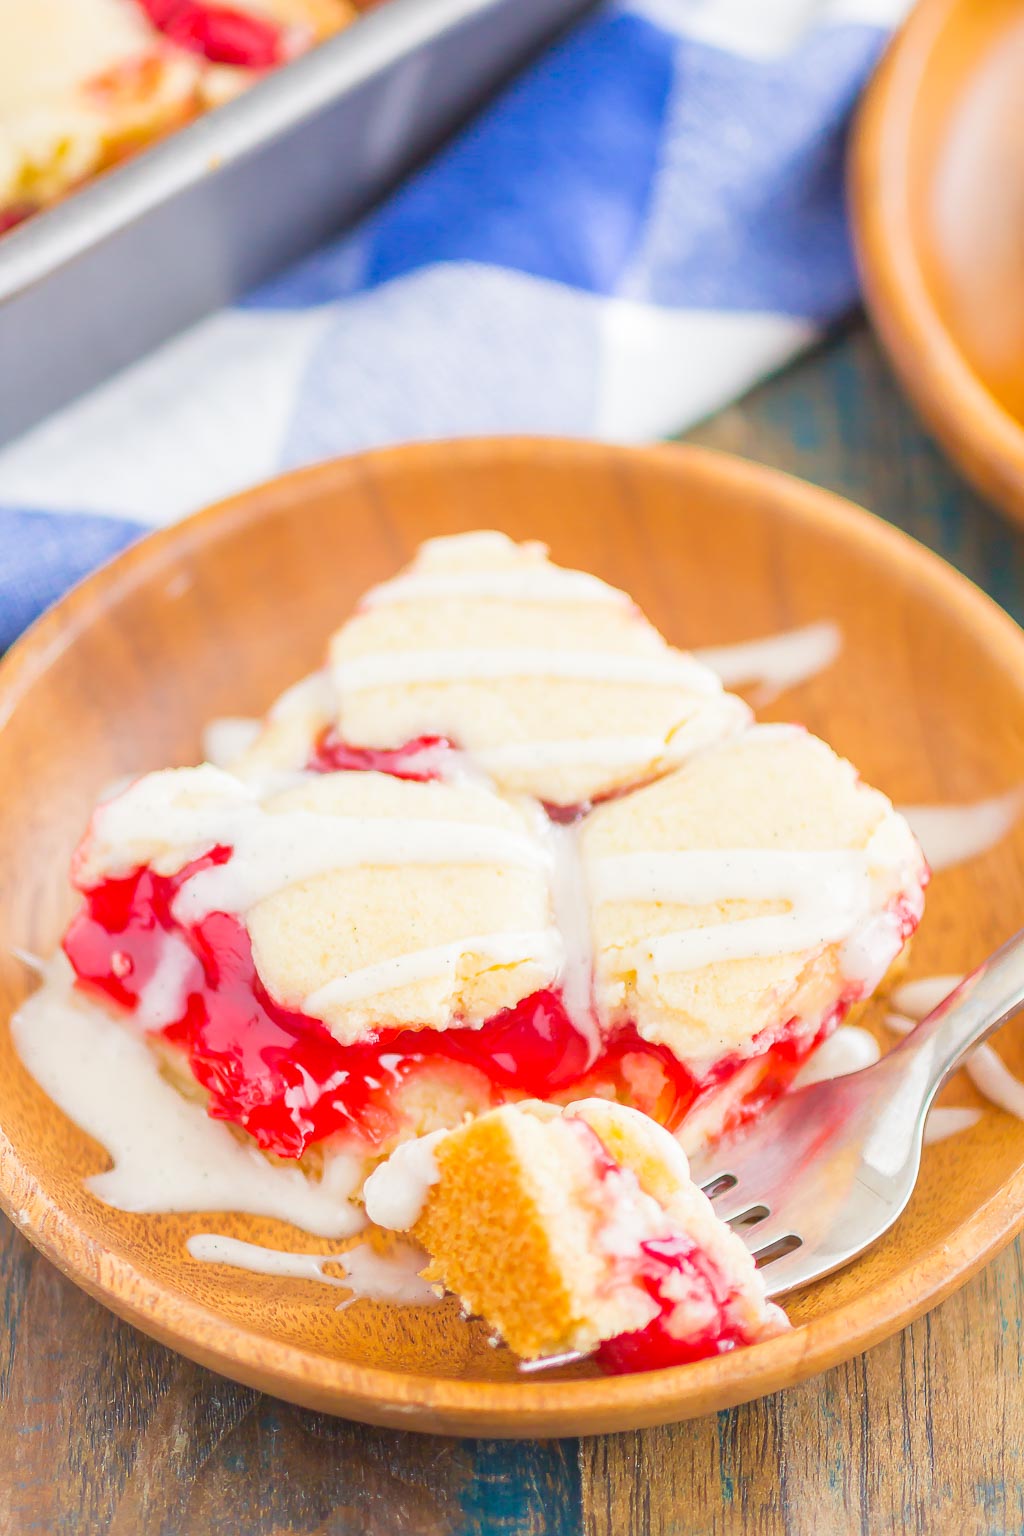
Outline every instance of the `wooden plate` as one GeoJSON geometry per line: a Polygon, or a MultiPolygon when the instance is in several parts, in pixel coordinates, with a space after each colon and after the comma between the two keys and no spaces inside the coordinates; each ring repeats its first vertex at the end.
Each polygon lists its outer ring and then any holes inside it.
{"type": "MultiPolygon", "coordinates": [[[[420,446],[382,452],[290,474],[147,539],[86,581],[32,629],[0,669],[0,839],[7,877],[0,893],[0,1019],[33,985],[9,947],[51,951],[70,908],[66,862],[99,789],[121,773],[196,760],[201,724],[214,714],[255,712],[320,657],[325,637],[368,584],[393,572],[425,535],[488,526],[549,541],[557,559],[624,584],[677,644],[737,641],[828,616],[842,624],[845,649],[827,673],[781,699],[768,716],[803,719],[900,801],[976,798],[1024,780],[1024,635],[1000,610],[928,551],[839,499],[771,471],[695,448],[626,450],[551,441],[507,440],[420,446]]],[[[108,1209],[84,1191],[81,1178],[106,1166],[105,1153],[58,1112],[25,1073],[0,1025],[0,1199],[30,1239],[78,1284],[148,1333],[220,1372],[308,1406],[379,1423],[475,1435],[563,1435],[648,1425],[705,1413],[791,1384],[865,1349],[944,1297],[1008,1240],[1024,1220],[1024,1125],[993,1109],[968,1133],[927,1150],[921,1185],[898,1228],[861,1262],[795,1299],[795,1333],[727,1357],[643,1377],[518,1378],[507,1353],[489,1348],[482,1328],[460,1322],[453,1307],[387,1310],[365,1302],[339,1313],[323,1287],[190,1262],[182,1244],[191,1231],[215,1228],[286,1248],[325,1246],[277,1223],[237,1217],[135,1216],[108,1209]]],[[[1024,826],[983,859],[936,877],[913,961],[919,975],[967,969],[1024,919],[1024,826]]],[[[1008,1031],[1009,1059],[1024,1066],[1024,1032],[1008,1031]]],[[[956,1102],[974,1102],[969,1087],[953,1085],[956,1102]]]]}
{"type": "Polygon", "coordinates": [[[1020,251],[1024,212],[1024,136],[1020,131],[1020,102],[1024,87],[1024,12],[1018,0],[921,0],[890,50],[865,99],[853,139],[850,184],[855,237],[869,311],[901,377],[929,426],[965,475],[1014,517],[1024,519],[1024,280],[1020,251]]]}

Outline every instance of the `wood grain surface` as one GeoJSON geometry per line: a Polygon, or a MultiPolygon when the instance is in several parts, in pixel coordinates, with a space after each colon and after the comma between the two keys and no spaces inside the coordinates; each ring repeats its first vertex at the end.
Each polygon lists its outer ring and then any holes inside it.
{"type": "MultiPolygon", "coordinates": [[[[364,1429],[297,1409],[224,1382],[149,1342],[70,1286],[4,1223],[0,1255],[6,1321],[0,1340],[0,1531],[313,1532],[800,1532],[1003,1532],[1023,1528],[1020,1255],[1012,1249],[935,1313],[861,1359],[786,1393],[675,1428],[587,1440],[509,1444],[483,1440],[452,1441],[364,1429]]],[[[701,439],[788,467],[866,502],[936,546],[1020,613],[1024,559],[1018,540],[954,480],[900,407],[872,345],[857,331],[697,433],[701,439]]]]}

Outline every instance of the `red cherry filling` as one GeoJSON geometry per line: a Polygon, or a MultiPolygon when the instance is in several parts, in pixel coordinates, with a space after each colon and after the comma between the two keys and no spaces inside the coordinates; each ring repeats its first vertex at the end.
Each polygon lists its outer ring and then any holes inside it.
{"type": "MultiPolygon", "coordinates": [[[[231,857],[229,848],[219,847],[171,877],[144,868],[123,879],[109,879],[85,893],[85,904],[68,928],[63,945],[80,983],[134,1013],[172,935],[184,940],[199,961],[179,1018],[164,1028],[164,1037],[185,1049],[194,1076],[210,1095],[209,1113],[244,1127],[264,1149],[284,1157],[300,1157],[309,1146],[335,1133],[353,1132],[375,1144],[396,1127],[390,1101],[396,1088],[417,1069],[443,1059],[472,1068],[487,1081],[492,1103],[514,1094],[543,1098],[596,1093],[627,1101],[674,1129],[687,1112],[744,1064],[740,1056],[725,1058],[699,1081],[665,1047],[643,1040],[631,1024],[614,1033],[594,1061],[588,1041],[574,1026],[556,989],[539,990],[476,1028],[383,1030],[372,1042],[341,1046],[320,1021],[279,1005],[268,994],[256,972],[247,931],[237,918],[216,912],[192,927],[180,925],[171,912],[175,893],[190,874],[231,857]]],[[[772,1092],[780,1092],[811,1045],[783,1045],[791,1060],[772,1054],[772,1092]]]]}
{"type": "Polygon", "coordinates": [[[233,65],[259,71],[272,68],[284,62],[287,56],[282,29],[272,21],[228,6],[208,4],[201,0],[137,0],[152,24],[177,46],[200,55],[212,63],[233,65]]]}
{"type": "MultiPolygon", "coordinates": [[[[177,890],[197,870],[230,859],[232,849],[221,845],[170,877],[145,868],[85,890],[85,904],[65,934],[64,948],[80,982],[134,1013],[170,944],[184,940],[197,960],[179,1017],[162,1030],[166,1038],[185,1050],[195,1079],[208,1091],[210,1113],[246,1128],[264,1149],[283,1157],[299,1157],[313,1144],[340,1131],[378,1143],[397,1127],[391,1099],[404,1080],[421,1068],[442,1059],[471,1069],[485,1079],[492,1104],[516,1095],[543,1098],[601,1096],[633,1104],[672,1130],[748,1062],[749,1056],[725,1056],[698,1079],[664,1046],[643,1040],[632,1023],[615,1030],[594,1059],[589,1041],[574,1025],[556,988],[540,990],[476,1028],[383,1030],[365,1044],[341,1046],[320,1021],[273,1002],[256,973],[247,930],[237,918],[216,912],[190,928],[179,923],[171,911],[177,890]]],[[[318,737],[307,767],[313,772],[376,771],[423,783],[440,776],[445,755],[458,749],[445,737],[423,736],[392,750],[351,746],[329,728],[318,737]]],[[[760,1047],[764,1068],[757,1082],[728,1110],[727,1129],[749,1119],[786,1088],[807,1054],[835,1027],[857,994],[853,992],[840,1001],[813,1037],[797,1018],[760,1047]]],[[[913,930],[917,914],[907,911],[903,936],[913,930]]]]}
{"type": "Polygon", "coordinates": [[[26,201],[13,203],[4,208],[0,208],[0,234],[4,233],[25,221],[37,211],[37,205],[26,201]]]}
{"type": "Polygon", "coordinates": [[[730,1312],[731,1289],[711,1259],[682,1235],[644,1241],[638,1279],[661,1310],[645,1328],[604,1341],[597,1350],[597,1362],[610,1374],[652,1370],[683,1364],[729,1351],[750,1341],[730,1312]],[[702,1327],[679,1338],[670,1330],[676,1302],[666,1291],[666,1284],[672,1276],[681,1278],[687,1297],[687,1305],[711,1319],[702,1327]]]}
{"type": "Polygon", "coordinates": [[[307,764],[308,771],[323,773],[342,771],[374,771],[417,782],[426,782],[440,778],[446,755],[456,753],[457,749],[447,738],[438,736],[421,736],[393,749],[383,749],[354,746],[342,740],[332,728],[327,728],[318,736],[307,764]]]}
{"type": "MultiPolygon", "coordinates": [[[[124,879],[106,881],[86,893],[85,904],[65,934],[64,948],[81,983],[134,1012],[172,934],[184,938],[199,962],[181,1017],[162,1030],[166,1038],[185,1048],[193,1074],[210,1095],[210,1113],[245,1127],[267,1151],[298,1158],[310,1145],[334,1133],[350,1131],[376,1143],[394,1127],[388,1100],[397,1086],[417,1068],[441,1058],[472,1067],[489,1081],[492,1097],[499,1101],[509,1092],[547,1098],[583,1079],[591,1063],[588,1043],[571,1022],[556,991],[538,991],[476,1029],[382,1030],[372,1043],[342,1046],[319,1021],[275,1004],[256,974],[248,933],[236,918],[216,912],[190,928],[178,924],[171,911],[176,890],[192,874],[231,855],[220,847],[171,878],[145,868],[124,879]]],[[[667,1067],[668,1055],[628,1030],[590,1068],[615,1080],[622,1062],[649,1052],[667,1067]]],[[[673,1064],[682,1090],[685,1081],[692,1099],[695,1086],[680,1064],[673,1064]]]]}

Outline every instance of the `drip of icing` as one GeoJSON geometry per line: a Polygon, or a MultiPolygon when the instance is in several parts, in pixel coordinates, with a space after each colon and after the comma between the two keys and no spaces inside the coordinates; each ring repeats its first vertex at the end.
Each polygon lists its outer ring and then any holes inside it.
{"type": "Polygon", "coordinates": [[[962,805],[924,805],[899,807],[916,836],[933,871],[939,871],[983,854],[998,844],[1014,826],[1024,804],[1024,791],[1019,786],[1005,794],[962,805]]]}
{"type": "Polygon", "coordinates": [[[10,954],[28,969],[36,974],[41,976],[45,975],[47,968],[47,962],[33,952],[19,946],[11,946],[9,950],[10,954]]]}
{"type": "Polygon", "coordinates": [[[657,758],[666,752],[666,739],[658,736],[622,735],[614,737],[585,737],[563,740],[516,741],[478,751],[475,755],[477,761],[487,770],[509,770],[544,765],[558,766],[563,765],[590,764],[614,767],[657,758]]]}
{"type": "Polygon", "coordinates": [[[831,665],[841,651],[842,635],[838,626],[831,622],[821,622],[749,642],[697,650],[695,656],[715,673],[727,688],[743,683],[759,684],[758,702],[765,705],[786,689],[806,682],[831,665]]]}
{"type": "Polygon", "coordinates": [[[288,886],[338,869],[369,866],[405,867],[409,865],[495,865],[544,869],[549,859],[537,841],[511,829],[478,822],[335,816],[296,811],[277,815],[259,813],[229,839],[233,854],[225,863],[201,870],[184,883],[173,905],[176,918],[194,924],[213,911],[244,913],[258,902],[288,886]]]}
{"type": "Polygon", "coordinates": [[[1003,1062],[992,1047],[982,1043],[972,1053],[965,1063],[965,1069],[977,1089],[992,1103],[1018,1118],[1024,1120],[1024,1085],[1003,1062]]]}
{"type": "Polygon", "coordinates": [[[425,1306],[436,1304],[442,1299],[438,1289],[424,1280],[421,1273],[427,1258],[421,1250],[411,1245],[399,1244],[383,1255],[366,1243],[350,1248],[343,1257],[348,1285],[353,1292],[353,1296],[340,1304],[339,1311],[360,1299],[386,1301],[393,1304],[425,1306]]]}
{"type": "Polygon", "coordinates": [[[213,911],[241,913],[287,885],[336,869],[365,865],[398,867],[410,864],[494,864],[545,869],[550,856],[540,841],[526,831],[480,822],[387,817],[335,816],[305,811],[275,813],[262,808],[252,788],[209,766],[149,775],[96,813],[79,879],[88,886],[100,875],[127,873],[138,865],[153,861],[166,874],[216,845],[233,849],[228,861],[199,871],[184,882],[175,900],[175,915],[183,922],[195,923],[213,911]],[[154,841],[174,854],[152,859],[154,841]]]}
{"type": "Polygon", "coordinates": [[[204,759],[215,766],[225,769],[246,751],[261,733],[262,725],[259,719],[244,717],[222,717],[209,721],[203,730],[201,740],[204,759]]]}
{"type": "Polygon", "coordinates": [[[552,896],[555,925],[561,937],[563,951],[560,984],[563,1004],[574,1026],[588,1040],[592,1058],[596,1058],[603,1042],[593,1006],[592,988],[593,968],[593,947],[589,905],[577,823],[555,824],[544,817],[544,832],[553,855],[552,896]]]}
{"type": "Polygon", "coordinates": [[[840,1027],[815,1050],[793,1079],[792,1086],[795,1090],[817,1082],[830,1080],[856,1072],[872,1065],[880,1059],[881,1052],[878,1043],[868,1031],[856,1025],[845,1025],[840,1027]]]}
{"type": "MultiPolygon", "coordinates": [[[[862,996],[872,993],[886,973],[902,946],[905,935],[901,912],[897,910],[885,910],[872,915],[844,941],[841,954],[841,967],[844,978],[860,987],[862,996]]],[[[913,911],[916,920],[920,918],[923,902],[920,894],[913,911]]]]}
{"type": "Polygon", "coordinates": [[[724,693],[707,702],[667,737],[640,735],[601,736],[510,742],[475,752],[475,759],[486,771],[498,773],[539,766],[571,765],[621,767],[653,765],[660,760],[676,763],[725,739],[733,741],[750,720],[749,708],[734,695],[724,693]]]}
{"type": "Polygon", "coordinates": [[[926,1123],[923,1140],[925,1145],[933,1145],[972,1127],[980,1119],[981,1111],[975,1108],[965,1108],[940,1106],[931,1109],[926,1123]]]}
{"type": "Polygon", "coordinates": [[[375,1169],[364,1183],[363,1196],[367,1214],[372,1222],[385,1229],[406,1232],[412,1229],[420,1217],[429,1189],[441,1178],[434,1153],[437,1145],[449,1133],[442,1129],[399,1145],[389,1158],[375,1169]]]}
{"type": "MultiPolygon", "coordinates": [[[[799,952],[842,941],[841,961],[845,977],[863,991],[875,986],[920,916],[922,901],[919,852],[906,824],[891,810],[879,822],[864,850],[694,849],[618,855],[593,860],[589,869],[593,902],[633,901],[702,907],[731,901],[786,902],[789,909],[781,913],[667,932],[636,946],[633,952],[640,974],[671,974],[694,970],[720,961],[799,952]]],[[[747,738],[771,728],[753,728],[747,738]]]]}
{"type": "Polygon", "coordinates": [[[591,895],[595,902],[628,901],[671,903],[701,907],[729,901],[789,901],[789,911],[663,934],[636,946],[638,963],[665,973],[693,970],[721,961],[762,955],[795,953],[846,939],[870,911],[872,896],[867,854],[853,851],[691,850],[618,855],[595,860],[591,867],[591,895]]]}
{"type": "MultiPolygon", "coordinates": [[[[878,1043],[869,1032],[855,1025],[844,1025],[821,1045],[800,1069],[793,1080],[792,1088],[796,1089],[856,1072],[872,1065],[880,1059],[881,1052],[878,1043]]],[[[924,1134],[924,1145],[935,1144],[972,1126],[980,1117],[980,1111],[970,1108],[934,1107],[929,1113],[924,1134]]],[[[913,1021],[905,1021],[910,1028],[913,1021]]]]}
{"type": "Polygon", "coordinates": [[[343,1253],[316,1255],[272,1249],[218,1234],[200,1233],[189,1238],[186,1244],[190,1256],[198,1261],[221,1264],[262,1274],[309,1280],[352,1291],[353,1295],[342,1306],[359,1299],[371,1299],[409,1305],[434,1305],[440,1298],[437,1291],[419,1276],[427,1258],[421,1250],[406,1244],[397,1244],[386,1253],[380,1253],[366,1244],[359,1244],[343,1253]],[[329,1275],[323,1272],[326,1264],[343,1270],[343,1276],[329,1275]]]}
{"type": "Polygon", "coordinates": [[[518,602],[561,604],[599,604],[632,607],[633,603],[628,594],[607,584],[589,573],[539,564],[532,569],[411,572],[380,584],[365,595],[360,605],[363,609],[437,598],[491,599],[518,602]]]}
{"type": "Polygon", "coordinates": [[[897,1013],[912,1021],[921,1021],[930,1013],[963,982],[965,976],[957,974],[944,974],[901,983],[890,991],[889,1001],[897,1013]]]}
{"type": "Polygon", "coordinates": [[[168,933],[160,948],[155,968],[139,992],[137,1007],[132,1017],[134,1025],[144,1031],[162,1029],[184,1016],[189,995],[197,986],[201,973],[201,967],[198,958],[182,937],[175,933],[168,933]]]}
{"type": "Polygon", "coordinates": [[[469,955],[485,956],[497,967],[535,962],[549,974],[557,970],[563,952],[557,931],[551,929],[482,934],[463,937],[444,945],[404,953],[331,979],[303,1000],[302,1010],[308,1017],[321,1018],[331,1009],[451,972],[469,955]]]}
{"type": "Polygon", "coordinates": [[[330,673],[325,669],[320,669],[295,682],[277,698],[268,711],[269,718],[274,722],[314,714],[332,717],[337,711],[337,696],[330,673]]]}
{"type": "Polygon", "coordinates": [[[689,655],[660,648],[644,654],[598,653],[587,650],[556,650],[523,646],[482,650],[432,649],[374,652],[336,662],[333,677],[340,693],[353,693],[379,687],[528,678],[533,677],[645,686],[682,687],[705,695],[719,692],[718,677],[689,655]]]}
{"type": "Polygon", "coordinates": [[[344,1254],[309,1254],[277,1250],[215,1233],[200,1233],[189,1237],[185,1244],[190,1256],[198,1261],[221,1264],[257,1273],[317,1281],[329,1285],[344,1288],[347,1282],[341,1277],[324,1274],[324,1264],[343,1266],[344,1254]]]}
{"type": "MultiPolygon", "coordinates": [[[[964,1064],[965,1070],[980,1093],[992,1103],[1024,1121],[1024,1085],[1009,1069],[990,1045],[982,1044],[975,1048],[964,1064]]],[[[897,1034],[907,1034],[966,978],[956,975],[940,975],[903,984],[892,992],[891,1000],[898,1010],[886,1014],[886,1023],[897,1034]]]]}
{"type": "Polygon", "coordinates": [[[202,1104],[187,1099],[161,1076],[151,1049],[127,1026],[72,991],[67,965],[56,962],[42,987],[11,1018],[12,1039],[22,1063],[57,1106],[110,1153],[114,1167],[87,1180],[86,1187],[100,1200],[119,1209],[143,1213],[175,1211],[236,1211],[277,1218],[322,1237],[347,1237],[364,1225],[360,1211],[348,1201],[362,1173],[360,1161],[337,1155],[327,1163],[322,1181],[314,1182],[298,1169],[271,1164],[255,1147],[241,1144],[224,1123],[209,1118],[202,1104]]]}

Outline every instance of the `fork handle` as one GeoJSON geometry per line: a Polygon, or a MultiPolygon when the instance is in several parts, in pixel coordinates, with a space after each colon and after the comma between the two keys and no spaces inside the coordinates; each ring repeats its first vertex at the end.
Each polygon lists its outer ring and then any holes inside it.
{"type": "Polygon", "coordinates": [[[928,1067],[922,1087],[929,1103],[943,1084],[961,1065],[970,1052],[1024,1006],[1024,933],[1023,929],[1005,943],[974,971],[915,1028],[890,1054],[894,1061],[909,1065],[908,1057],[925,1058],[928,1067]]]}

